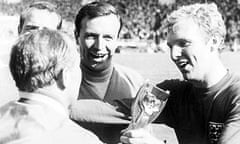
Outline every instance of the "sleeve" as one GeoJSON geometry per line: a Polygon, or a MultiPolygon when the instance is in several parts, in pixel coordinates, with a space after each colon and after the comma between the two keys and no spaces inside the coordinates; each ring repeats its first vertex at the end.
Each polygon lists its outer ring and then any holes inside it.
{"type": "Polygon", "coordinates": [[[102,123],[112,123],[110,124],[119,123],[129,123],[128,116],[122,112],[118,111],[118,109],[123,109],[118,107],[121,107],[119,106],[114,106],[110,104],[99,100],[95,100],[91,99],[92,100],[79,100],[73,103],[70,108],[70,118],[77,122],[83,122],[102,123]]]}
{"type": "MultiPolygon", "coordinates": [[[[227,96],[228,99],[224,100],[227,101],[224,103],[229,103],[228,107],[227,108],[226,119],[224,123],[224,127],[219,140],[219,144],[239,144],[240,142],[240,85],[239,83],[234,85],[233,85],[227,89],[230,91],[227,96]]],[[[226,105],[222,105],[225,107],[226,107],[226,105]]]]}
{"type": "MultiPolygon", "coordinates": [[[[237,101],[232,104],[231,110],[228,116],[227,120],[224,125],[225,125],[221,136],[219,142],[219,144],[239,144],[240,140],[240,100],[237,101]]],[[[240,94],[239,95],[240,97],[240,94]]]]}

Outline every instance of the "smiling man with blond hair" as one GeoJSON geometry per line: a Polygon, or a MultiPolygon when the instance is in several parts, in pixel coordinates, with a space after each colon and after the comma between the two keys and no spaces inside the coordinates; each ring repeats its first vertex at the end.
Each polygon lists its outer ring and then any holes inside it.
{"type": "MultiPolygon", "coordinates": [[[[168,30],[167,43],[170,49],[171,58],[182,74],[184,80],[167,80],[157,85],[159,87],[170,91],[170,96],[163,112],[159,117],[156,122],[163,123],[173,128],[174,128],[180,144],[238,144],[240,140],[240,78],[228,70],[223,64],[220,59],[219,52],[224,44],[224,39],[226,34],[226,30],[222,16],[218,10],[218,9],[215,3],[210,4],[206,3],[204,4],[194,4],[180,7],[179,9],[171,13],[167,19],[167,26],[168,30]]],[[[140,129],[129,131],[124,133],[121,138],[123,143],[137,143],[141,142],[150,143],[164,143],[151,136],[146,130],[140,129]]]]}

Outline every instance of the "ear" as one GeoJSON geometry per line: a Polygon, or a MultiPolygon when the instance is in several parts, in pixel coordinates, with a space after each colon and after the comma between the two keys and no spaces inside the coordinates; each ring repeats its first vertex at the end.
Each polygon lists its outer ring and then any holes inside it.
{"type": "Polygon", "coordinates": [[[58,89],[59,87],[62,91],[63,90],[66,88],[66,83],[67,79],[66,70],[61,70],[55,79],[58,89]]]}
{"type": "Polygon", "coordinates": [[[18,34],[19,36],[21,32],[21,28],[19,24],[18,26],[18,34]]]}
{"type": "Polygon", "coordinates": [[[79,36],[79,32],[77,32],[76,28],[74,31],[75,41],[76,39],[76,44],[79,45],[79,41],[78,40],[79,36]]]}
{"type": "Polygon", "coordinates": [[[77,45],[77,49],[79,53],[80,51],[80,57],[82,57],[83,51],[82,47],[81,49],[80,37],[79,39],[80,35],[80,32],[77,32],[76,28],[74,31],[75,40],[77,45]]]}
{"type": "Polygon", "coordinates": [[[215,37],[212,37],[209,41],[210,49],[211,47],[211,52],[218,52],[220,48],[220,46],[222,42],[219,38],[215,37]]]}

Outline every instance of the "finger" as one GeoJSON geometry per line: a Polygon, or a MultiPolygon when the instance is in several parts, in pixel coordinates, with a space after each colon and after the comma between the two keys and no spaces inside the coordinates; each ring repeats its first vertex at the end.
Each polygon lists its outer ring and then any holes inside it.
{"type": "Polygon", "coordinates": [[[139,138],[130,138],[126,136],[121,136],[120,139],[121,142],[125,144],[142,144],[147,143],[143,140],[145,139],[139,138]]]}
{"type": "Polygon", "coordinates": [[[136,129],[134,130],[130,130],[124,133],[125,136],[132,138],[132,137],[137,138],[139,138],[144,136],[149,133],[145,130],[143,129],[136,129]]]}
{"type": "Polygon", "coordinates": [[[129,144],[129,139],[128,141],[129,137],[123,135],[123,136],[120,137],[120,141],[125,144],[129,144]]]}
{"type": "Polygon", "coordinates": [[[120,138],[121,141],[126,144],[144,144],[142,143],[147,144],[164,144],[164,142],[163,141],[158,139],[153,136],[147,131],[143,129],[138,129],[134,130],[130,130],[125,133],[120,138]]]}
{"type": "Polygon", "coordinates": [[[119,132],[123,135],[125,135],[123,134],[129,131],[129,128],[126,128],[120,131],[122,132],[119,132]]]}

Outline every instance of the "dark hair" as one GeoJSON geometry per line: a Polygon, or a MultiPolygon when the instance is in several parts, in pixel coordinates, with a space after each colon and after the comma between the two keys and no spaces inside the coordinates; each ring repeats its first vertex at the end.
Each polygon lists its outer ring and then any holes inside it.
{"type": "Polygon", "coordinates": [[[118,34],[118,36],[120,32],[122,27],[122,21],[119,13],[116,8],[111,5],[111,4],[104,2],[93,2],[88,4],[87,4],[80,9],[75,19],[75,28],[77,33],[79,33],[81,28],[81,23],[84,18],[87,17],[90,19],[95,18],[100,16],[104,16],[111,15],[111,14],[115,15],[119,18],[120,24],[120,26],[118,34]]]}
{"type": "Polygon", "coordinates": [[[71,44],[75,42],[73,42],[68,40],[67,35],[55,30],[51,30],[45,28],[41,29],[37,29],[25,34],[21,35],[15,44],[13,45],[10,57],[10,61],[9,65],[11,73],[14,79],[19,90],[28,92],[32,92],[37,89],[42,88],[48,85],[51,85],[57,77],[60,71],[67,68],[70,68],[74,62],[75,58],[79,57],[77,55],[76,48],[71,44]]]}
{"type": "Polygon", "coordinates": [[[57,6],[49,2],[45,1],[37,1],[39,2],[34,2],[28,6],[28,8],[21,13],[20,18],[19,25],[19,29],[22,30],[24,23],[27,17],[31,12],[34,9],[42,10],[46,10],[52,13],[56,13],[59,18],[59,22],[56,28],[57,29],[61,29],[62,27],[62,18],[58,12],[57,10],[57,6]]]}

